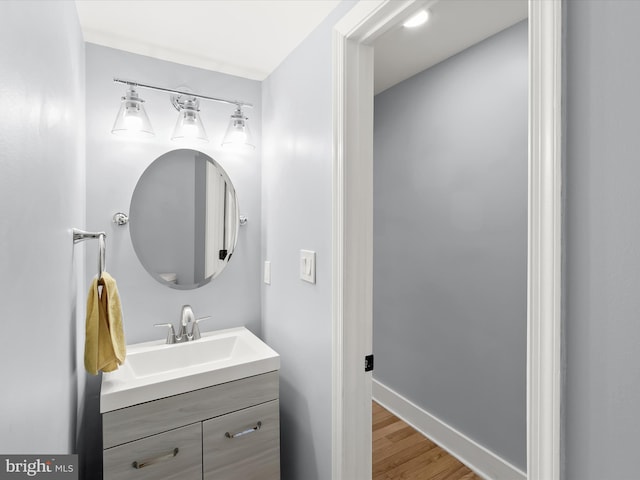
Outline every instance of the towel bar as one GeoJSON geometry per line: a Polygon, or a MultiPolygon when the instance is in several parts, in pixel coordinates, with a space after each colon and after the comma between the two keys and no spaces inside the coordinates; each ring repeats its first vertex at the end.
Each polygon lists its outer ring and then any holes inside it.
{"type": "Polygon", "coordinates": [[[106,232],[89,232],[74,228],[73,231],[73,243],[75,244],[83,241],[89,239],[99,239],[99,249],[98,264],[99,278],[101,278],[104,271],[105,271],[106,259],[106,241],[105,243],[106,236],[106,232]]]}

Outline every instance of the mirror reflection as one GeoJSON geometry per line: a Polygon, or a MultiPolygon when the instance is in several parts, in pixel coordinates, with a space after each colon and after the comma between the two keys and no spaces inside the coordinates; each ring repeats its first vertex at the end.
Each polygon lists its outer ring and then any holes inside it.
{"type": "Polygon", "coordinates": [[[145,269],[158,281],[172,288],[181,289],[193,289],[204,285],[221,273],[231,258],[236,244],[239,220],[237,200],[233,185],[223,168],[209,156],[196,150],[182,149],[169,152],[159,157],[144,171],[135,188],[130,207],[130,235],[135,252],[145,269]]]}

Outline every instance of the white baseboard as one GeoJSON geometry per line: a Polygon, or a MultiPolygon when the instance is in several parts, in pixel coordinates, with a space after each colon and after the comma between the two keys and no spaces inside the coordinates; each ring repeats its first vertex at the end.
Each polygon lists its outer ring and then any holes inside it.
{"type": "Polygon", "coordinates": [[[479,475],[488,480],[526,480],[526,474],[487,449],[419,407],[389,388],[374,379],[372,387],[372,395],[374,400],[440,446],[470,468],[479,475]]]}

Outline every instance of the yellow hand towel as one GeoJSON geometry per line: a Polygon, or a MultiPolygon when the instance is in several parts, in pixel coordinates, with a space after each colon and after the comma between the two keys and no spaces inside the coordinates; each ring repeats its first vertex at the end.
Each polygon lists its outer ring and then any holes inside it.
{"type": "Polygon", "coordinates": [[[121,304],[115,280],[107,272],[103,272],[102,277],[93,280],[87,299],[85,354],[85,368],[90,374],[97,375],[98,371],[108,372],[116,370],[125,360],[126,348],[122,320],[121,304]],[[98,292],[102,285],[102,293],[98,292]]]}

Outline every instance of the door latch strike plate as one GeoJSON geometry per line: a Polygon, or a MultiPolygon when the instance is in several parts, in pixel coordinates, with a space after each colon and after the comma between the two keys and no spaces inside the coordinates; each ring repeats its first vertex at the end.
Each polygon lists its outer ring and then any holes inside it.
{"type": "Polygon", "coordinates": [[[371,355],[367,355],[365,358],[365,372],[373,371],[374,367],[374,357],[372,353],[371,355]]]}

